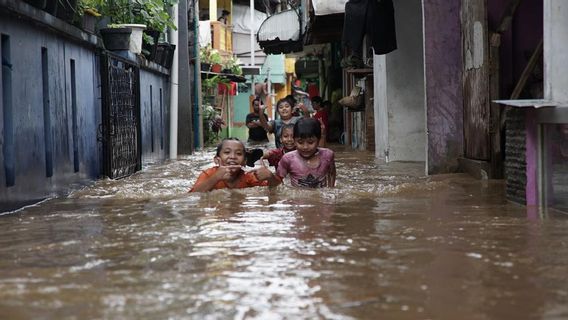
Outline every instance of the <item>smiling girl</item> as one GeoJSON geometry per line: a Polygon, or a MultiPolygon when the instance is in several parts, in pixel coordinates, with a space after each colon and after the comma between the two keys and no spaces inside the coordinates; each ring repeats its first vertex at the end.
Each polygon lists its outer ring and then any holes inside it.
{"type": "Polygon", "coordinates": [[[336,170],[333,151],[329,149],[318,146],[321,136],[321,125],[318,120],[311,118],[303,118],[298,120],[294,126],[294,138],[296,150],[285,154],[280,161],[276,173],[279,178],[282,179],[289,175],[290,179],[291,185],[297,187],[318,188],[335,186],[336,170]]]}
{"type": "Polygon", "coordinates": [[[205,192],[210,190],[227,188],[231,189],[240,188],[245,188],[259,186],[275,186],[279,184],[280,180],[272,174],[272,172],[263,166],[256,170],[245,173],[242,169],[246,161],[244,144],[238,138],[225,138],[217,147],[216,155],[213,160],[217,166],[206,170],[201,173],[190,192],[205,192]]]}

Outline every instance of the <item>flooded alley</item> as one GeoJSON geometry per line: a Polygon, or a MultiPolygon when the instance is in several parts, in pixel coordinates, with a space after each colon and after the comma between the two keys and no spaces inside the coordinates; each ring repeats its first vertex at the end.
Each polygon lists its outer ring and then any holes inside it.
{"type": "Polygon", "coordinates": [[[199,194],[186,193],[202,170],[211,166],[213,153],[204,152],[176,161],[147,167],[143,171],[123,180],[103,180],[63,198],[52,199],[0,217],[0,319],[564,319],[568,318],[568,218],[561,214],[541,214],[505,201],[503,181],[480,181],[461,174],[425,177],[420,163],[380,163],[370,153],[346,151],[337,146],[337,188],[318,190],[293,189],[289,187],[222,190],[199,194]]]}

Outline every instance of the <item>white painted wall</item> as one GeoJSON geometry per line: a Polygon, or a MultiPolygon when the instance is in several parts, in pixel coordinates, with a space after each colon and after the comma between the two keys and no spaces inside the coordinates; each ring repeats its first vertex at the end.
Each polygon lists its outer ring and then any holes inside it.
{"type": "Polygon", "coordinates": [[[374,55],[374,78],[375,92],[374,109],[376,115],[375,119],[376,156],[390,161],[426,161],[425,143],[426,144],[425,104],[423,64],[422,15],[422,6],[420,0],[395,1],[395,15],[398,49],[383,56],[374,55]]]}
{"type": "Polygon", "coordinates": [[[544,5],[544,32],[543,51],[545,70],[544,84],[545,94],[544,98],[559,102],[568,102],[568,76],[568,43],[565,38],[568,33],[568,1],[564,0],[545,0],[544,5]]]}

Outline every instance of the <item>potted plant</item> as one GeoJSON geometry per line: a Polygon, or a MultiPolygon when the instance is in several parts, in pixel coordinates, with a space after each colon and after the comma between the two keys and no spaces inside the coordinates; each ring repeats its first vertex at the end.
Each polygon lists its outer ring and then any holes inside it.
{"type": "Polygon", "coordinates": [[[76,14],[77,23],[81,28],[87,32],[94,34],[97,20],[101,15],[98,8],[99,8],[103,0],[79,0],[78,2],[76,14]]]}
{"type": "Polygon", "coordinates": [[[222,58],[219,52],[215,49],[213,49],[211,55],[210,54],[211,71],[213,72],[220,73],[222,70],[222,58]]]}
{"type": "Polygon", "coordinates": [[[242,73],[242,69],[240,66],[240,60],[233,55],[231,55],[226,58],[224,65],[224,72],[237,75],[241,75],[242,73]]]}
{"type": "Polygon", "coordinates": [[[139,5],[135,8],[135,22],[138,23],[144,24],[148,27],[144,30],[143,37],[143,52],[149,60],[155,60],[156,52],[160,35],[164,33],[169,29],[177,30],[177,26],[173,22],[172,18],[168,11],[178,0],[146,0],[142,2],[138,2],[139,5]]]}
{"type": "Polygon", "coordinates": [[[142,50],[142,34],[147,25],[136,23],[136,13],[141,5],[137,0],[131,2],[130,0],[101,0],[101,10],[104,15],[110,17],[110,24],[107,25],[107,28],[102,28],[100,31],[105,47],[109,50],[126,50],[124,49],[112,49],[107,46],[107,43],[111,43],[113,40],[109,39],[116,36],[125,37],[128,33],[126,29],[130,29],[129,40],[129,45],[127,49],[136,54],[140,54],[142,50]]]}
{"type": "Polygon", "coordinates": [[[200,48],[199,55],[201,66],[201,71],[210,71],[211,64],[210,61],[211,51],[213,50],[211,46],[207,45],[200,48]]]}

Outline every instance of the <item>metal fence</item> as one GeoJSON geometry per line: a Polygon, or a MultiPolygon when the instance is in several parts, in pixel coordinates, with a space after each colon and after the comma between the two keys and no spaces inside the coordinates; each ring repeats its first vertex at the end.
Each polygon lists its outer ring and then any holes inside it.
{"type": "Polygon", "coordinates": [[[141,151],[140,138],[141,134],[140,113],[139,68],[127,60],[106,52],[101,54],[102,127],[101,134],[103,145],[103,174],[114,179],[128,176],[141,169],[141,151]]]}

